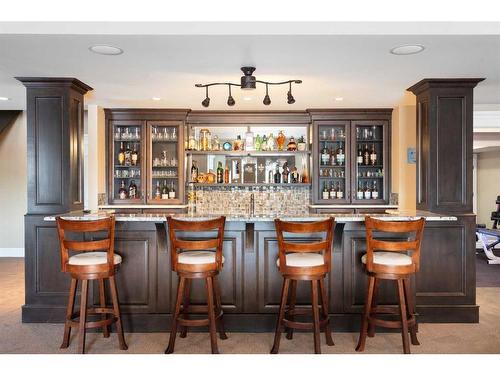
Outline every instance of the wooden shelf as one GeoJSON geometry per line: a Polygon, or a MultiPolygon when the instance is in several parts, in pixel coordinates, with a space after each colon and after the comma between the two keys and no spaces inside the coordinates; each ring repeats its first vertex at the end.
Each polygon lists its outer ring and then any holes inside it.
{"type": "Polygon", "coordinates": [[[275,157],[284,156],[306,155],[310,155],[312,151],[193,151],[187,150],[185,155],[214,155],[237,156],[251,156],[255,157],[262,156],[277,156],[275,157]]]}

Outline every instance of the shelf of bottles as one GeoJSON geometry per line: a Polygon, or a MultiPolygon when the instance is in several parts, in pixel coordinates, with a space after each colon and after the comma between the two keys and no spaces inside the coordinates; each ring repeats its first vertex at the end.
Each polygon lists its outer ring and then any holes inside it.
{"type": "Polygon", "coordinates": [[[383,142],[384,138],[384,129],[383,125],[356,125],[355,130],[356,168],[354,176],[354,185],[357,191],[353,195],[353,200],[366,202],[367,201],[381,200],[385,199],[384,185],[384,165],[383,154],[384,146],[383,142]]]}
{"type": "Polygon", "coordinates": [[[142,127],[131,125],[114,125],[113,132],[113,187],[113,196],[114,200],[127,201],[138,201],[142,200],[142,181],[141,177],[143,173],[141,160],[142,156],[141,142],[142,136],[142,127]]]}
{"type": "Polygon", "coordinates": [[[292,185],[301,186],[310,185],[309,166],[310,155],[308,137],[309,128],[305,126],[297,126],[281,129],[265,126],[237,126],[213,126],[209,128],[195,127],[189,129],[185,145],[187,160],[186,183],[195,183],[201,186],[216,185],[235,186],[257,186],[262,185],[279,186],[292,185]]]}
{"type": "Polygon", "coordinates": [[[180,199],[178,194],[179,188],[179,156],[178,151],[179,129],[177,125],[163,125],[153,124],[148,127],[150,143],[151,155],[150,188],[151,190],[148,194],[149,200],[158,203],[169,203],[180,199]]]}
{"type": "Polygon", "coordinates": [[[321,125],[318,130],[319,158],[319,182],[318,187],[320,200],[324,201],[333,202],[345,201],[347,199],[346,194],[347,179],[348,177],[346,153],[346,142],[347,130],[344,125],[321,125]]]}

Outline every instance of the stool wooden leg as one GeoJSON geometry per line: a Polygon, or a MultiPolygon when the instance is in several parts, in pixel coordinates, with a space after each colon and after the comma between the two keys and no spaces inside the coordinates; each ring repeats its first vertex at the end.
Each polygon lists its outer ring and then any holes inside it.
{"type": "Polygon", "coordinates": [[[221,315],[219,319],[217,319],[217,323],[219,331],[219,335],[220,339],[224,340],[228,338],[225,332],[223,317],[223,313],[221,301],[221,292],[220,285],[218,281],[218,275],[213,278],[216,307],[216,312],[217,316],[221,315]]]}
{"type": "Polygon", "coordinates": [[[324,278],[319,279],[320,297],[321,295],[322,310],[323,318],[328,320],[328,321],[325,327],[325,332],[326,342],[328,346],[334,346],[329,319],[328,306],[328,300],[326,291],[325,287],[324,278]]]}
{"type": "MultiPolygon", "coordinates": [[[[288,307],[288,312],[294,313],[293,312],[295,308],[296,300],[296,295],[297,281],[295,280],[291,280],[290,291],[290,301],[288,307]]],[[[286,338],[290,341],[293,337],[293,328],[288,326],[287,331],[286,338]]],[[[288,319],[292,321],[295,320],[294,315],[292,314],[290,315],[289,315],[288,319]]]]}
{"type": "Polygon", "coordinates": [[[408,334],[408,325],[407,316],[406,303],[404,293],[403,280],[398,278],[397,283],[398,287],[399,305],[400,310],[401,320],[402,331],[401,331],[403,343],[403,349],[405,354],[410,354],[410,350],[408,334]]]}
{"type": "Polygon", "coordinates": [[[368,325],[374,289],[375,277],[370,275],[368,277],[368,288],[366,296],[365,304],[361,322],[360,334],[357,346],[355,350],[358,351],[364,351],[366,341],[368,325]]]}
{"type": "Polygon", "coordinates": [[[171,329],[168,347],[165,351],[165,354],[173,353],[174,349],[177,332],[178,318],[179,316],[181,303],[184,289],[185,281],[186,280],[184,277],[180,277],[179,283],[178,285],[176,301],[174,313],[172,317],[171,325],[171,329]]]}
{"type": "MultiPolygon", "coordinates": [[[[374,283],[374,287],[372,301],[370,315],[374,315],[374,312],[377,306],[378,291],[379,283],[379,279],[375,278],[374,283]]],[[[374,337],[375,335],[375,325],[370,322],[368,322],[368,337],[374,337]]]]}
{"type": "Polygon", "coordinates": [[[86,331],[85,326],[87,314],[87,307],[88,285],[88,280],[82,280],[81,297],[80,307],[79,338],[79,353],[84,355],[85,351],[85,337],[86,331]]]}
{"type": "Polygon", "coordinates": [[[60,348],[63,349],[68,348],[69,344],[70,337],[71,331],[71,326],[70,324],[74,309],[74,305],[76,293],[77,285],[77,279],[72,278],[70,287],[69,298],[67,307],[65,324],[63,338],[63,342],[60,348]]]}
{"type": "Polygon", "coordinates": [[[109,278],[111,295],[112,299],[114,314],[116,318],[116,325],[117,333],[119,341],[119,346],[121,350],[127,350],[128,348],[126,344],[123,331],[119,301],[115,278],[114,276],[110,276],[109,278]]]}
{"type": "MultiPolygon", "coordinates": [[[[407,303],[408,309],[408,315],[411,319],[415,317],[415,311],[414,294],[411,292],[410,281],[409,279],[403,279],[403,283],[405,294],[405,298],[407,303]]],[[[420,345],[420,344],[417,338],[417,323],[415,319],[415,324],[409,328],[410,332],[411,345],[420,345]]]]}
{"type": "MultiPolygon", "coordinates": [[[[184,292],[184,298],[182,304],[182,308],[184,312],[183,316],[185,320],[189,318],[188,310],[190,302],[191,280],[192,279],[186,279],[185,283],[184,292]]],[[[180,336],[181,338],[185,338],[187,335],[187,326],[182,326],[180,336]]]]}
{"type": "Polygon", "coordinates": [[[212,354],[217,354],[219,353],[217,345],[217,337],[215,315],[214,296],[214,292],[213,277],[207,277],[206,280],[207,300],[208,310],[209,326],[211,346],[212,354]]]}
{"type": "Polygon", "coordinates": [[[314,340],[314,344],[315,354],[321,354],[320,337],[320,324],[319,320],[318,293],[318,287],[317,280],[311,280],[312,296],[312,306],[313,320],[314,340]]]}
{"type": "MultiPolygon", "coordinates": [[[[104,308],[106,307],[105,296],[104,282],[103,278],[98,280],[99,288],[99,293],[100,305],[103,309],[104,308]]],[[[107,325],[103,327],[103,336],[106,338],[110,337],[109,329],[107,325]]],[[[106,314],[102,314],[102,320],[106,319],[106,314]]]]}
{"type": "Polygon", "coordinates": [[[284,278],[281,295],[281,299],[279,311],[277,324],[275,334],[274,342],[273,346],[271,350],[271,354],[277,354],[279,350],[282,329],[284,316],[286,305],[288,295],[288,291],[290,282],[290,279],[284,278]]]}

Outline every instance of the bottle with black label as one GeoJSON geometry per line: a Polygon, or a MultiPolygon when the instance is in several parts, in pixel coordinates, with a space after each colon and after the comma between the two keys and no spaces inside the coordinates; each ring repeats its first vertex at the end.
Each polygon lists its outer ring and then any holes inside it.
{"type": "Polygon", "coordinates": [[[131,199],[135,199],[137,196],[137,187],[134,180],[131,180],[129,187],[129,198],[131,199]]]}
{"type": "Polygon", "coordinates": [[[372,147],[370,155],[370,161],[371,165],[376,165],[377,163],[377,154],[375,150],[375,146],[376,145],[372,144],[372,147]]]}
{"type": "Polygon", "coordinates": [[[366,145],[365,143],[365,148],[363,154],[363,164],[366,166],[370,165],[370,154],[367,143],[366,145]]]}
{"type": "Polygon", "coordinates": [[[329,191],[327,186],[327,182],[325,181],[323,185],[322,198],[324,200],[328,200],[329,198],[329,191]]]}
{"type": "Polygon", "coordinates": [[[325,165],[325,166],[330,164],[330,155],[329,151],[326,147],[326,143],[325,146],[322,150],[321,157],[321,165],[325,165]]]}
{"type": "Polygon", "coordinates": [[[218,184],[222,184],[224,181],[224,170],[222,166],[222,162],[220,160],[218,163],[218,167],[216,173],[217,171],[217,175],[216,179],[218,184]]]}
{"type": "Polygon", "coordinates": [[[358,146],[357,163],[358,165],[362,165],[363,163],[363,155],[361,147],[361,145],[358,146]]]}
{"type": "Polygon", "coordinates": [[[167,185],[167,181],[165,179],[162,189],[161,199],[163,200],[167,200],[169,197],[169,193],[167,185]]]}
{"type": "Polygon", "coordinates": [[[378,199],[379,195],[377,185],[377,181],[375,181],[374,180],[373,185],[371,196],[372,199],[378,199]]]}

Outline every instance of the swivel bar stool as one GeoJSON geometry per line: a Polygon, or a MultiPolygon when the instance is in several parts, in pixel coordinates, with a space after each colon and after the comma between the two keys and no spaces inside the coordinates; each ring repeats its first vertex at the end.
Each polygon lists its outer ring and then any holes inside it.
{"type": "Polygon", "coordinates": [[[333,238],[334,218],[312,223],[298,223],[275,220],[275,224],[279,249],[279,257],[277,261],[278,268],[284,279],[281,295],[281,299],[274,341],[271,354],[278,354],[283,327],[288,327],[287,339],[293,339],[293,329],[313,329],[314,335],[314,349],[316,354],[321,354],[320,341],[320,329],[324,329],[327,345],[332,346],[334,345],[331,335],[328,312],[328,302],[324,279],[331,269],[331,249],[333,238]],[[297,281],[311,281],[312,301],[312,309],[303,309],[296,308],[295,304],[297,281]],[[325,240],[313,242],[297,242],[304,240],[296,237],[285,240],[284,233],[303,234],[321,233],[325,233],[325,240]],[[313,323],[295,321],[295,316],[308,314],[312,311],[313,323]],[[321,299],[321,312],[322,318],[320,319],[319,301],[318,294],[321,299]],[[290,302],[287,307],[289,289],[291,289],[290,302]]]}
{"type": "Polygon", "coordinates": [[[420,249],[425,219],[410,221],[393,222],[374,219],[370,217],[365,218],[367,245],[367,252],[360,260],[365,264],[368,277],[368,287],[362,320],[359,339],[356,351],[364,351],[367,336],[373,337],[375,333],[375,327],[380,326],[388,328],[401,328],[404,354],[410,354],[410,349],[408,335],[409,330],[412,345],[419,345],[417,338],[417,324],[415,314],[414,294],[411,290],[409,277],[419,271],[420,249]],[[377,291],[380,280],[396,280],[399,303],[399,307],[387,306],[377,306],[377,291]],[[394,234],[400,237],[403,236],[407,239],[374,239],[376,234],[394,234]],[[382,315],[395,315],[399,315],[399,321],[383,319],[382,315]],[[411,255],[404,254],[411,251],[411,255]]]}
{"type": "Polygon", "coordinates": [[[166,354],[173,353],[176,339],[178,325],[182,326],[180,337],[186,337],[188,326],[209,326],[212,354],[218,354],[216,331],[218,325],[220,339],[227,339],[224,328],[219,285],[216,277],[222,269],[224,259],[222,252],[224,234],[225,216],[216,219],[201,221],[188,221],[178,220],[168,217],[168,223],[171,251],[171,262],[172,270],[178,273],[179,279],[175,308],[172,318],[171,329],[168,347],[165,352],[166,354]],[[195,279],[204,279],[206,284],[207,300],[207,305],[201,306],[190,306],[190,294],[191,282],[195,279]],[[193,240],[182,239],[177,237],[177,231],[182,231],[184,239],[191,232],[203,232],[217,230],[216,238],[193,240]],[[189,313],[208,313],[208,319],[189,319],[189,313]]]}
{"type": "Polygon", "coordinates": [[[79,327],[79,353],[84,354],[85,350],[85,336],[87,328],[102,327],[104,337],[110,337],[108,326],[116,322],[120,350],[127,350],[122,327],[118,296],[115,279],[115,273],[122,260],[121,256],[114,253],[115,217],[111,216],[103,219],[89,221],[77,220],[66,220],[60,217],[56,218],[60,245],[61,267],[62,271],[71,274],[71,283],[67,308],[63,339],[61,350],[68,347],[72,327],[79,327]],[[88,280],[98,280],[100,307],[92,308],[87,308],[88,290],[88,280]],[[79,235],[93,234],[101,239],[85,241],[68,240],[68,233],[79,235]],[[109,279],[113,308],[106,308],[104,284],[104,279],[109,279]],[[81,281],[81,293],[80,312],[74,313],[74,305],[78,281],[81,281]],[[101,315],[102,320],[94,321],[87,321],[88,315],[94,315],[101,315]],[[106,237],[102,238],[99,232],[106,231],[106,237]],[[79,254],[70,256],[69,251],[79,252],[79,254]]]}

